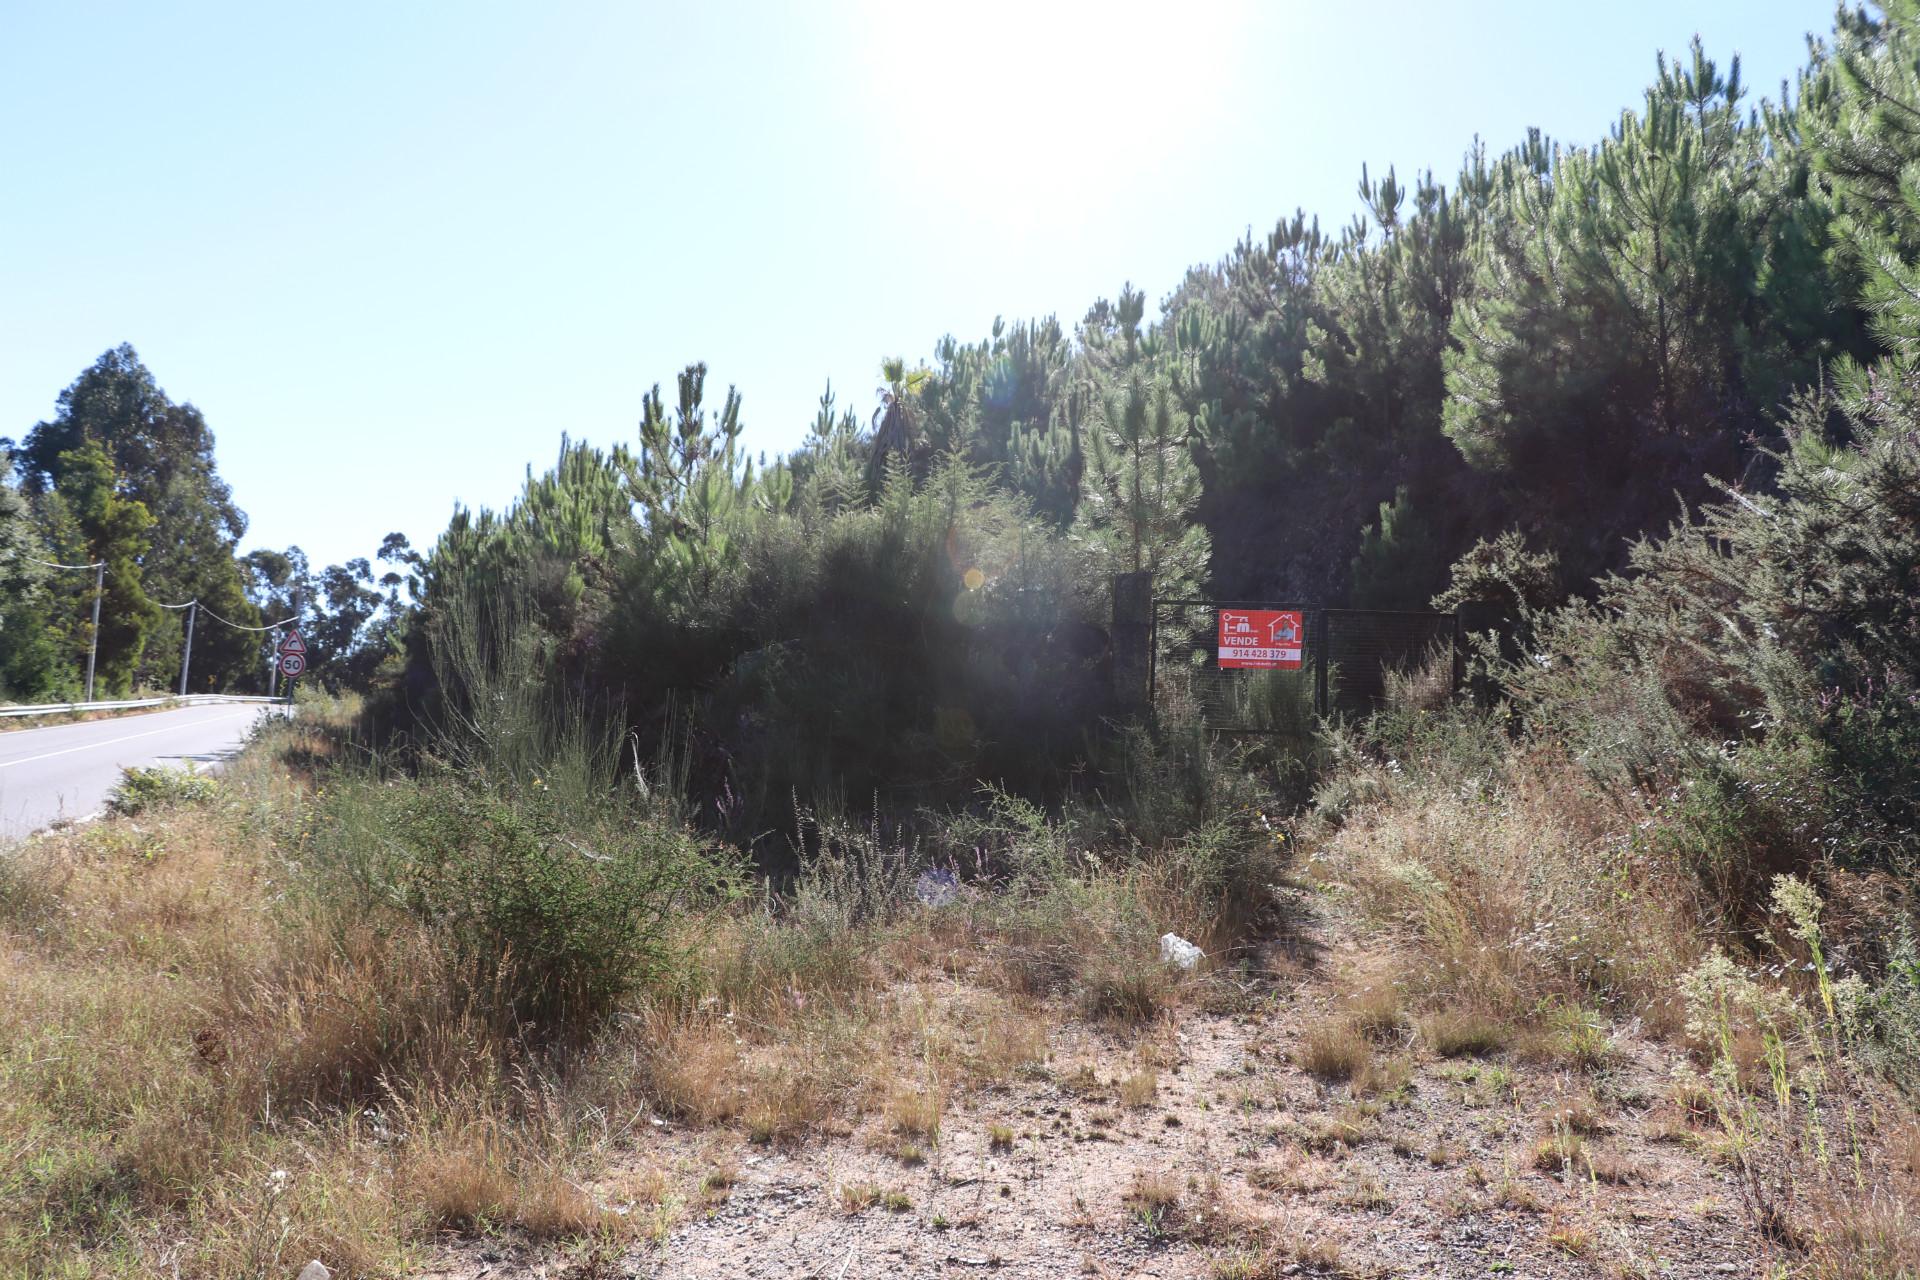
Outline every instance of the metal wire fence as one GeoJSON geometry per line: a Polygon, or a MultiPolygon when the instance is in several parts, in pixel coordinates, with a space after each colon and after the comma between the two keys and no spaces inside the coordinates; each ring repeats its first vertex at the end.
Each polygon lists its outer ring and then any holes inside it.
{"type": "Polygon", "coordinates": [[[1156,698],[1167,692],[1193,701],[1212,727],[1229,732],[1286,733],[1299,729],[1315,715],[1364,715],[1381,705],[1396,674],[1410,680],[1422,673],[1457,680],[1461,652],[1456,614],[1319,608],[1297,603],[1217,600],[1155,600],[1150,683],[1156,698]],[[1297,664],[1247,668],[1221,664],[1222,613],[1230,618],[1281,615],[1273,624],[1288,627],[1294,614],[1302,625],[1297,664]]]}

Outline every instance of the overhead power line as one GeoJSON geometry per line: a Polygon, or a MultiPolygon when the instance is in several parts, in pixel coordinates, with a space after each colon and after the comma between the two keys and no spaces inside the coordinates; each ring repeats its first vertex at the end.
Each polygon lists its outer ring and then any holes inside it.
{"type": "MultiPolygon", "coordinates": [[[[298,615],[260,626],[251,626],[234,622],[219,615],[196,599],[177,604],[153,601],[159,608],[171,610],[190,610],[185,636],[180,679],[180,693],[185,695],[192,649],[193,621],[199,612],[205,611],[215,620],[235,630],[253,633],[271,632],[298,622],[298,615]]],[[[105,560],[82,565],[71,565],[45,561],[32,557],[21,557],[31,563],[60,570],[90,570],[96,572],[96,579],[86,681],[86,697],[89,702],[93,700],[95,666],[98,646],[100,609],[107,564],[105,560]]]]}
{"type": "Polygon", "coordinates": [[[298,621],[297,615],[273,623],[260,626],[248,626],[230,621],[222,617],[203,604],[199,606],[212,617],[226,625],[241,631],[258,632],[271,631],[298,621]]]}

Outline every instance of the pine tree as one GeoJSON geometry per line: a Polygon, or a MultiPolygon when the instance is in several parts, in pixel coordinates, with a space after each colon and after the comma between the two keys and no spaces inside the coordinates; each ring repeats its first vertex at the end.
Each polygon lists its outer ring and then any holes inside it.
{"type": "Polygon", "coordinates": [[[1506,519],[1553,540],[1577,580],[1621,562],[1625,534],[1656,526],[1675,493],[1704,496],[1703,475],[1750,481],[1762,478],[1764,458],[1752,446],[1773,434],[1767,418],[1784,388],[1848,345],[1851,328],[1821,254],[1807,251],[1825,234],[1821,216],[1788,212],[1805,203],[1803,162],[1793,158],[1799,113],[1769,109],[1767,128],[1744,106],[1737,58],[1724,72],[1695,41],[1686,60],[1660,63],[1640,111],[1626,113],[1597,147],[1558,147],[1536,134],[1493,166],[1472,291],[1456,315],[1446,369],[1445,431],[1468,461],[1497,484],[1506,519]],[[1774,315],[1763,304],[1802,310],[1774,315]]]}
{"type": "Polygon", "coordinates": [[[830,515],[858,504],[863,496],[864,466],[859,456],[859,430],[857,417],[851,409],[836,414],[834,393],[830,381],[819,401],[819,408],[801,448],[788,459],[793,475],[798,507],[804,516],[830,515]]]}
{"type": "Polygon", "coordinates": [[[678,377],[678,402],[671,425],[667,420],[657,383],[644,398],[638,461],[631,483],[632,496],[641,506],[644,529],[664,576],[659,588],[692,602],[711,590],[717,574],[734,561],[733,520],[741,494],[737,471],[741,397],[732,386],[715,421],[709,426],[704,403],[705,363],[688,366],[678,377]]]}
{"type": "Polygon", "coordinates": [[[1145,571],[1151,573],[1156,595],[1190,595],[1206,576],[1210,542],[1207,531],[1191,519],[1200,497],[1200,477],[1190,454],[1189,421],[1175,406],[1167,383],[1135,371],[1104,400],[1101,419],[1093,431],[1075,530],[1093,551],[1095,564],[1103,574],[1145,571]]]}

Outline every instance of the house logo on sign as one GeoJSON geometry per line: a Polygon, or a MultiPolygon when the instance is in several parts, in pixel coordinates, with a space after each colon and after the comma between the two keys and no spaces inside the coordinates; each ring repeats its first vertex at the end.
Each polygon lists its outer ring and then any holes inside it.
{"type": "Polygon", "coordinates": [[[1217,666],[1222,669],[1299,669],[1303,664],[1305,628],[1303,612],[1296,610],[1220,610],[1217,616],[1217,666]]]}

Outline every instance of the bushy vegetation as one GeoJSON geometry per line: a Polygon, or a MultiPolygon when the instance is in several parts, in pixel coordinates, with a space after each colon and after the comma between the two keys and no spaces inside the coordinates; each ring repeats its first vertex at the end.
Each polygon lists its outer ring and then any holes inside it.
{"type": "MultiPolygon", "coordinates": [[[[1883,21],[1848,15],[1782,101],[1750,106],[1737,64],[1717,65],[1699,45],[1659,64],[1643,102],[1590,147],[1531,136],[1502,155],[1473,149],[1454,182],[1363,173],[1364,216],[1335,236],[1300,214],[1187,277],[1158,310],[1130,285],[1075,322],[1000,323],[980,342],[941,341],[930,364],[885,361],[869,429],[829,391],[801,448],[771,463],[741,454],[742,396],[711,396],[704,364],[644,397],[637,440],[605,450],[571,443],[506,512],[461,513],[421,564],[404,700],[431,721],[438,617],[508,596],[524,600],[558,682],[617,711],[649,756],[690,743],[684,773],[702,826],[749,843],[782,826],[792,801],[830,813],[955,808],[987,781],[1048,805],[1123,796],[1125,696],[1115,696],[1108,625],[1112,574],[1147,572],[1156,595],[1302,599],[1393,608],[1488,606],[1512,619],[1574,597],[1610,615],[1649,572],[1632,545],[1727,488],[1762,507],[1791,482],[1780,459],[1849,448],[1847,373],[1898,356],[1886,262],[1900,251],[1902,210],[1868,136],[1893,128],[1868,79],[1905,37],[1905,9],[1883,21]]],[[[1288,750],[1271,785],[1298,788],[1310,748],[1288,750]]],[[[1250,720],[1295,719],[1293,707],[1248,705],[1250,720]]]]}
{"type": "MultiPolygon", "coordinates": [[[[1476,554],[1455,579],[1504,581],[1521,624],[1517,644],[1482,646],[1480,662],[1500,705],[1413,706],[1406,696],[1343,741],[1345,766],[1322,790],[1310,829],[1327,850],[1323,873],[1371,917],[1400,927],[1419,955],[1422,996],[1436,1005],[1436,1046],[1465,1044],[1453,1026],[1510,1023],[1563,1042],[1599,1025],[1588,1011],[1642,1017],[1690,1045],[1754,1224],[1826,1275],[1911,1274],[1916,1228],[1901,1206],[1901,1158],[1874,1136],[1907,1123],[1908,1106],[1868,1077],[1912,1087],[1913,876],[1920,847],[1915,732],[1920,700],[1920,436],[1907,352],[1898,346],[1888,360],[1797,398],[1784,416],[1774,482],[1764,493],[1723,486],[1723,499],[1632,548],[1625,570],[1600,581],[1594,601],[1538,608],[1500,555],[1476,554]]],[[[1891,56],[1871,45],[1848,48],[1860,60],[1891,56]]],[[[1901,304],[1886,303],[1879,324],[1898,325],[1901,304]]],[[[1886,64],[1863,60],[1857,74],[1880,74],[1886,64]]]]}
{"type": "MultiPolygon", "coordinates": [[[[1531,138],[1497,159],[1476,148],[1455,185],[1362,176],[1367,215],[1336,238],[1299,216],[1186,279],[1151,324],[1137,290],[1095,304],[1070,334],[1052,319],[940,345],[932,367],[888,360],[869,427],[827,393],[805,445],[771,464],[741,456],[739,395],[710,403],[702,364],[644,398],[637,441],[605,450],[571,442],[506,512],[460,512],[429,554],[386,548],[415,574],[408,612],[349,567],[331,615],[340,678],[378,674],[364,720],[293,729],[218,788],[141,774],[123,792],[173,825],[77,833],[0,866],[0,926],[21,939],[0,1072],[0,1141],[50,1152],[0,1183],[0,1262],[46,1269],[71,1239],[107,1239],[144,1263],[158,1246],[140,1213],[192,1222],[210,1274],[249,1274],[312,1248],[370,1275],[433,1226],[617,1237],[641,1221],[552,1174],[554,1152],[591,1163],[593,1118],[640,1109],[783,1142],[860,1111],[884,1115],[899,1141],[937,1142],[944,1099],[1044,1063],[1047,1018],[1070,1009],[1115,1035],[1138,1034],[1204,979],[1153,960],[1165,931],[1199,942],[1215,975],[1251,959],[1297,873],[1370,928],[1397,975],[1363,985],[1295,1046],[1301,1067],[1360,1096],[1403,1088],[1410,1054],[1531,1057],[1597,1078],[1637,1024],[1689,1055],[1677,1106],[1711,1122],[1755,1227],[1819,1275],[1913,1274],[1916,1232],[1894,1143],[1920,1066],[1913,874],[1920,838],[1920,152],[1920,7],[1898,0],[1879,15],[1844,13],[1787,101],[1746,110],[1738,74],[1691,50],[1592,148],[1531,138]],[[1254,739],[1223,741],[1177,677],[1146,708],[1116,682],[1108,618],[1117,573],[1147,574],[1154,592],[1441,607],[1480,629],[1464,687],[1449,655],[1384,674],[1385,704],[1361,720],[1316,720],[1301,682],[1253,674],[1236,688],[1254,739]],[[934,972],[967,984],[938,1010],[893,992],[934,972]],[[241,1238],[270,1209],[289,1224],[274,1241],[241,1238]],[[67,960],[105,954],[109,968],[81,984],[67,960]],[[135,994],[163,956],[169,990],[135,994]],[[303,1173],[259,1178],[300,1150],[303,1173]]],[[[76,510],[89,554],[134,567],[144,521],[79,392],[28,441],[26,485],[0,491],[0,575],[76,510]]],[[[58,608],[0,614],[10,670],[48,671],[58,608]]],[[[1530,1159],[1608,1180],[1568,1120],[1530,1159]]]]}
{"type": "Polygon", "coordinates": [[[109,800],[109,807],[120,814],[134,815],[154,806],[205,802],[217,794],[217,780],[210,775],[196,772],[189,767],[180,769],[156,767],[124,770],[122,782],[109,800]]]}
{"type": "Polygon", "coordinates": [[[297,722],[276,722],[217,786],[182,785],[181,775],[139,774],[140,822],[87,825],[0,857],[0,971],[11,995],[0,1015],[0,1143],[33,1155],[0,1175],[0,1271],[55,1275],[136,1274],[164,1258],[208,1277],[276,1274],[316,1255],[345,1276],[390,1274],[443,1227],[572,1240],[588,1256],[669,1224],[688,1202],[657,1183],[600,1182],[626,1125],[648,1112],[782,1142],[821,1132],[863,1113],[886,1114],[915,1142],[937,1142],[941,1099],[1044,1069],[1050,1030],[1037,1002],[1057,1003],[1129,1035],[1150,1030],[1193,980],[1154,962],[1156,934],[1173,928],[1230,960],[1255,923],[1247,908],[1280,872],[1280,844],[1221,822],[1145,856],[998,793],[931,844],[878,820],[862,827],[801,812],[783,833],[799,868],[784,890],[743,892],[743,855],[691,830],[659,791],[661,764],[605,775],[555,717],[447,731],[418,770],[370,757],[359,713],[312,702],[297,722]],[[896,996],[895,984],[965,974],[970,998],[935,1011],[896,996]]]}

